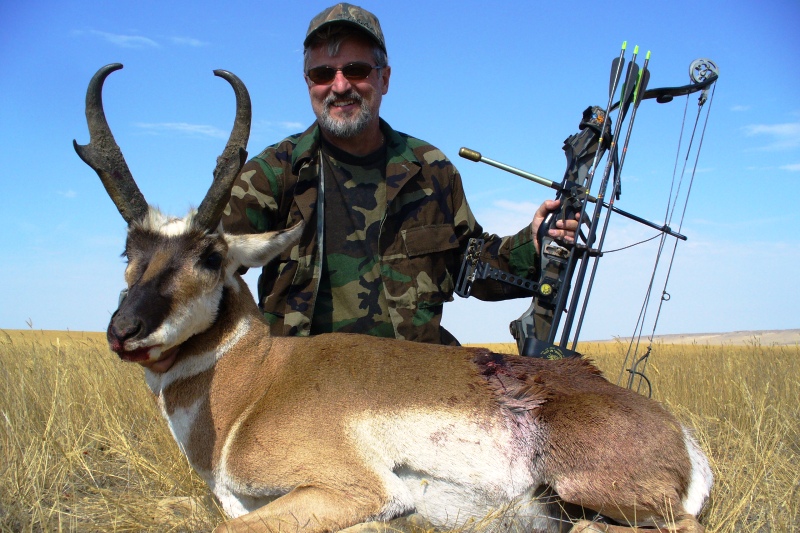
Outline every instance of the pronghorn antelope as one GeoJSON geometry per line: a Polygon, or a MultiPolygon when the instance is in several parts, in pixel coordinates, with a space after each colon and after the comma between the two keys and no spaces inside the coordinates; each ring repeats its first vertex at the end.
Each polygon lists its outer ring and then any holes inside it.
{"type": "Polygon", "coordinates": [[[712,477],[706,457],[685,428],[658,403],[607,382],[589,362],[579,359],[551,361],[492,353],[484,349],[435,346],[357,335],[333,334],[307,338],[271,337],[238,269],[263,265],[301,235],[302,227],[256,235],[226,235],[219,224],[233,181],[245,159],[251,112],[248,92],[240,80],[227,71],[214,71],[233,86],[237,103],[235,125],[216,167],[213,183],[198,209],[181,219],[166,216],[145,202],[109,129],[102,106],[102,86],[107,75],[123,66],[115,64],[100,68],[89,84],[85,103],[91,144],[74,146],[80,156],[98,175],[128,226],[125,275],[128,291],[106,330],[110,348],[124,360],[139,363],[178,444],[198,473],[205,479],[231,518],[219,530],[331,532],[368,521],[385,521],[414,512],[440,528],[474,527],[488,516],[495,516],[494,528],[530,531],[639,531],[636,526],[672,531],[704,531],[695,518],[709,494],[712,477]]]}

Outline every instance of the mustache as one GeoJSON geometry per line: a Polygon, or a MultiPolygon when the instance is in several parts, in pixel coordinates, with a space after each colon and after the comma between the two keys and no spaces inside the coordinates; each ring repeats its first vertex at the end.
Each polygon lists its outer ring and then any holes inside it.
{"type": "Polygon", "coordinates": [[[333,93],[327,96],[323,102],[326,108],[331,106],[335,103],[339,101],[352,100],[360,104],[363,103],[363,98],[356,91],[351,89],[351,90],[345,93],[339,94],[333,93]]]}

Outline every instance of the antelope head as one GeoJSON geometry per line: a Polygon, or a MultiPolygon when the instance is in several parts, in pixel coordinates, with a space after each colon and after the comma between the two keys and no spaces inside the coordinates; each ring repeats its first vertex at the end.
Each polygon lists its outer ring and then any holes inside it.
{"type": "Polygon", "coordinates": [[[156,372],[164,372],[174,364],[179,346],[191,337],[209,329],[216,321],[227,290],[237,292],[248,289],[236,272],[239,268],[261,266],[275,255],[293,238],[294,232],[241,236],[225,235],[219,222],[229,199],[233,183],[246,159],[251,119],[251,104],[247,88],[234,74],[217,69],[213,73],[229,82],[236,95],[236,119],[226,147],[218,159],[211,186],[199,207],[183,218],[171,217],[148,205],[135,182],[107,123],[102,104],[102,88],[105,78],[112,72],[122,68],[122,64],[110,64],[100,69],[90,81],[86,97],[86,114],[91,143],[84,145],[73,142],[76,151],[83,161],[96,171],[113,202],[128,225],[127,237],[124,255],[128,262],[125,272],[127,294],[112,317],[107,332],[108,344],[122,359],[139,363],[156,372]]]}

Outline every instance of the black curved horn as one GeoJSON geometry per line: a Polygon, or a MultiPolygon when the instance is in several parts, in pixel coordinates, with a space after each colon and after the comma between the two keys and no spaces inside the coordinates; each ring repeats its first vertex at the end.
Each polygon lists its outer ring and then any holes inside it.
{"type": "Polygon", "coordinates": [[[212,184],[200,205],[194,219],[196,224],[200,227],[210,231],[214,231],[229,200],[234,181],[245,162],[247,157],[246,147],[249,137],[251,122],[251,102],[249,94],[243,82],[236,76],[230,72],[223,70],[215,70],[213,74],[228,81],[233,88],[236,96],[236,116],[232,131],[224,151],[217,159],[217,165],[214,171],[212,184]]]}
{"type": "Polygon", "coordinates": [[[102,88],[106,77],[112,72],[123,68],[123,64],[113,63],[100,68],[90,80],[86,95],[85,112],[90,135],[90,144],[81,146],[73,139],[73,145],[77,153],[84,162],[96,171],[109,195],[125,221],[129,224],[144,217],[149,209],[147,203],[135,182],[109,127],[104,113],[102,99],[102,88]]]}

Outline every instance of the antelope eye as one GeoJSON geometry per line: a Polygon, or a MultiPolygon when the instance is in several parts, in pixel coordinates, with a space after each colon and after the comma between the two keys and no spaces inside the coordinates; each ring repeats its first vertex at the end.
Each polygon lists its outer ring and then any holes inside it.
{"type": "Polygon", "coordinates": [[[222,264],[223,256],[218,252],[212,252],[205,257],[201,261],[202,266],[210,270],[219,270],[222,264]]]}

